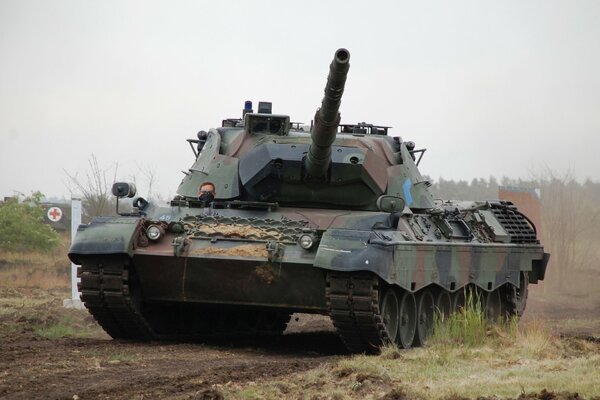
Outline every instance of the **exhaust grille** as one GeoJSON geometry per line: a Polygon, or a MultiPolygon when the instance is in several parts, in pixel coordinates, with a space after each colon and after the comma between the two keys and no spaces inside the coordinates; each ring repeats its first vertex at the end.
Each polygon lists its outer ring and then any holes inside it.
{"type": "Polygon", "coordinates": [[[511,240],[511,243],[522,244],[539,244],[539,241],[536,236],[535,226],[520,212],[518,211],[516,206],[510,201],[491,202],[491,209],[494,214],[500,223],[510,236],[511,240]]]}

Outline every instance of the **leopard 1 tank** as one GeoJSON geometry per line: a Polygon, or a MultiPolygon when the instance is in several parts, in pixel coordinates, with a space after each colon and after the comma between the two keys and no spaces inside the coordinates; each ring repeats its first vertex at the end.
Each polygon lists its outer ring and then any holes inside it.
{"type": "MultiPolygon", "coordinates": [[[[548,257],[538,239],[534,224],[509,201],[435,201],[417,166],[424,152],[409,141],[388,135],[389,128],[365,123],[340,124],[339,108],[349,68],[350,52],[341,48],[335,52],[321,104],[310,127],[291,122],[289,115],[273,114],[271,103],[259,103],[256,114],[250,101],[245,104],[242,119],[224,119],[221,127],[202,132],[188,141],[196,158],[185,174],[174,199],[166,206],[135,198],[133,212],[96,219],[80,227],[68,255],[79,266],[81,299],[92,315],[113,338],[146,340],[186,338],[201,335],[282,333],[293,312],[327,314],[350,352],[376,352],[386,342],[406,348],[424,343],[431,332],[435,312],[448,313],[464,304],[466,292],[476,293],[487,316],[520,315],[525,307],[528,285],[544,279],[548,257]]],[[[113,193],[119,198],[134,197],[135,187],[126,183],[115,183],[113,193]]]]}

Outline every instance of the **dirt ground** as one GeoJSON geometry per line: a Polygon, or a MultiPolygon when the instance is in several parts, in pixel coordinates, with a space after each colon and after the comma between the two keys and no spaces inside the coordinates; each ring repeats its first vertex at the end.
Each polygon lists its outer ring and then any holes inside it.
{"type": "MultiPolygon", "coordinates": [[[[67,310],[62,307],[62,300],[70,293],[66,290],[18,289],[0,288],[0,399],[218,399],[223,398],[222,389],[233,384],[260,382],[283,378],[297,372],[306,371],[347,356],[328,319],[324,317],[299,314],[294,316],[284,336],[253,339],[226,338],[200,343],[130,343],[111,340],[85,311],[67,310]],[[71,329],[69,337],[54,338],[61,335],[61,329],[71,329]]],[[[600,295],[579,299],[566,296],[552,296],[532,291],[524,319],[543,319],[556,334],[600,338],[600,295]]]]}
{"type": "Polygon", "coordinates": [[[327,319],[305,315],[296,315],[284,336],[247,339],[233,338],[221,338],[201,343],[132,343],[113,340],[100,329],[86,311],[69,310],[62,308],[62,301],[69,293],[65,291],[46,291],[38,289],[0,289],[2,329],[0,333],[0,399],[60,399],[87,398],[110,399],[120,398],[143,399],[179,398],[184,399],[221,399],[218,388],[233,383],[247,383],[281,376],[310,369],[322,363],[328,362],[345,353],[343,346],[333,331],[332,325],[327,319]],[[52,327],[64,325],[74,326],[77,332],[82,332],[87,337],[48,338],[43,336],[52,333],[52,327]]]}

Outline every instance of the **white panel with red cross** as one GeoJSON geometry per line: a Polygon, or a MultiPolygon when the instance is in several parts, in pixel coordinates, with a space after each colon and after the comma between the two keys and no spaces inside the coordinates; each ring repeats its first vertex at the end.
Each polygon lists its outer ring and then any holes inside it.
{"type": "Polygon", "coordinates": [[[47,216],[49,220],[53,222],[57,222],[61,220],[63,214],[62,210],[58,207],[50,207],[47,212],[47,216]]]}

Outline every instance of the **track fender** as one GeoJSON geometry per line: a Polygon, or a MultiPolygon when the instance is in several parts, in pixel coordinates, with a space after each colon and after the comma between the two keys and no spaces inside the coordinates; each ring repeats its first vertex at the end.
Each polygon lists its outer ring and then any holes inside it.
{"type": "Polygon", "coordinates": [[[387,282],[396,284],[405,289],[413,292],[431,284],[436,284],[450,291],[458,290],[468,284],[474,284],[487,291],[492,290],[509,283],[518,288],[520,272],[532,272],[531,283],[543,279],[548,257],[540,246],[504,245],[493,243],[455,243],[449,242],[439,243],[406,241],[391,232],[386,234],[391,240],[382,240],[372,231],[330,229],[323,234],[314,262],[315,267],[336,271],[371,271],[387,282]]]}
{"type": "Polygon", "coordinates": [[[68,255],[72,262],[76,264],[81,264],[81,259],[86,256],[93,255],[114,255],[123,254],[131,257],[133,254],[134,240],[137,232],[141,225],[141,219],[136,217],[98,217],[88,224],[79,226],[74,240],[70,248],[68,255]]]}

